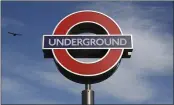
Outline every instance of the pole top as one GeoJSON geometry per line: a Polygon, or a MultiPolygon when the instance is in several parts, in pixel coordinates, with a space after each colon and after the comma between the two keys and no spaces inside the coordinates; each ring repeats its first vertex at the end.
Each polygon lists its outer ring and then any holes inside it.
{"type": "Polygon", "coordinates": [[[91,84],[85,84],[85,89],[87,90],[91,90],[91,84]]]}

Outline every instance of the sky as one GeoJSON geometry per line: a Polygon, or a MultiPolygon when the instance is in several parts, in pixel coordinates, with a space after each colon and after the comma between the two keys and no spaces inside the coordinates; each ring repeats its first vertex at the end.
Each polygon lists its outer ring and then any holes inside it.
{"type": "Polygon", "coordinates": [[[10,1],[6,2],[1,2],[1,25],[2,67],[1,69],[2,73],[2,104],[81,104],[81,91],[84,90],[84,85],[73,82],[65,78],[57,69],[52,59],[44,59],[42,49],[42,34],[52,34],[55,27],[60,20],[69,14],[81,10],[93,10],[105,13],[116,21],[124,34],[132,34],[133,38],[134,50],[133,50],[131,59],[123,59],[117,71],[108,79],[100,83],[92,85],[92,88],[95,92],[95,104],[173,104],[173,29],[173,7],[172,2],[96,2],[54,2],[41,2],[37,1],[33,2],[15,2],[10,1]],[[8,34],[8,31],[24,34],[23,35],[14,37],[8,34]]]}

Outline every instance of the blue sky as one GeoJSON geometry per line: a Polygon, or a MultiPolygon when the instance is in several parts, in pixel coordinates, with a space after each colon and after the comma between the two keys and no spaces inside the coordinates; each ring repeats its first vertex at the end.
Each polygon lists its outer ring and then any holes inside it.
{"type": "Polygon", "coordinates": [[[62,18],[71,13],[80,10],[94,10],[102,12],[113,18],[120,26],[124,34],[133,34],[134,48],[131,59],[126,59],[121,62],[120,66],[115,74],[104,82],[96,84],[92,86],[95,93],[96,104],[136,104],[134,103],[143,104],[148,104],[161,103],[165,104],[169,103],[173,103],[173,50],[170,48],[173,48],[173,13],[172,9],[173,7],[172,2],[1,2],[1,19],[2,55],[2,104],[41,104],[45,103],[52,104],[81,104],[81,92],[84,88],[83,85],[72,82],[61,75],[56,68],[52,59],[44,59],[41,47],[42,39],[42,34],[51,34],[55,26],[62,18]],[[6,33],[9,31],[21,33],[24,35],[13,37],[6,33]]]}

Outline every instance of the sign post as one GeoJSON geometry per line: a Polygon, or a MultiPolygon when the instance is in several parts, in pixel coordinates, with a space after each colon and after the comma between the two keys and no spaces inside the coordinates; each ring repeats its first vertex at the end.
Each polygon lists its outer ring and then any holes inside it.
{"type": "Polygon", "coordinates": [[[94,92],[91,88],[91,84],[102,82],[108,78],[116,71],[118,67],[121,62],[122,58],[130,58],[132,54],[130,54],[133,50],[133,42],[132,35],[128,34],[123,34],[120,27],[118,25],[112,18],[100,12],[88,10],[81,11],[75,12],[67,16],[60,21],[55,28],[52,35],[43,35],[43,40],[42,47],[44,54],[44,58],[53,58],[58,69],[64,76],[72,81],[82,84],[85,84],[85,90],[82,91],[82,104],[94,104],[94,92]],[[98,60],[87,62],[81,61],[76,58],[98,58],[98,60]]]}
{"type": "Polygon", "coordinates": [[[94,92],[95,91],[91,90],[91,84],[85,84],[85,90],[82,91],[82,105],[94,105],[94,92]]]}

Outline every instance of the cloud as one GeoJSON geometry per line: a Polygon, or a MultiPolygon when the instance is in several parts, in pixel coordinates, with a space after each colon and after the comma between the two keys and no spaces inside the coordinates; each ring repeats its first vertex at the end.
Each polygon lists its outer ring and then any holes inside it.
{"type": "MultiPolygon", "coordinates": [[[[156,74],[162,73],[161,74],[163,75],[167,73],[169,76],[172,72],[173,62],[172,58],[173,54],[173,49],[172,51],[173,46],[173,42],[172,37],[173,37],[172,33],[167,32],[163,29],[161,29],[161,26],[166,24],[159,24],[161,23],[155,21],[156,17],[155,16],[166,12],[168,8],[162,8],[159,10],[156,6],[156,10],[155,7],[143,8],[131,3],[127,3],[123,2],[119,3],[100,2],[96,3],[95,2],[88,5],[84,5],[78,8],[84,9],[85,8],[97,10],[102,12],[105,13],[110,16],[118,23],[121,28],[123,33],[126,34],[133,34],[134,50],[132,54],[132,58],[124,61],[129,63],[128,65],[136,67],[136,69],[140,68],[140,67],[146,70],[151,69],[150,71],[152,72],[156,72],[156,74]],[[154,17],[152,18],[144,18],[148,15],[150,17],[154,17]],[[104,8],[104,6],[106,6],[109,8],[104,8]],[[162,32],[158,30],[163,30],[163,32],[162,32]],[[159,13],[157,14],[153,15],[155,14],[153,13],[159,13]]],[[[172,21],[172,18],[169,19],[172,21]]]]}
{"type": "Polygon", "coordinates": [[[12,18],[2,17],[1,26],[3,28],[5,28],[9,26],[22,27],[24,26],[24,23],[18,20],[12,18]]]}
{"type": "MultiPolygon", "coordinates": [[[[163,14],[165,11],[160,12],[158,9],[152,8],[143,9],[138,6],[131,3],[124,3],[120,2],[116,3],[98,2],[98,3],[93,2],[93,3],[76,8],[79,9],[92,9],[103,12],[107,14],[113,18],[120,26],[124,34],[133,34],[134,48],[131,59],[126,59],[122,60],[120,66],[114,75],[105,81],[99,84],[93,85],[93,89],[98,96],[98,99],[102,99],[110,96],[117,100],[124,100],[125,103],[137,103],[150,102],[158,95],[156,89],[159,87],[152,87],[152,83],[147,80],[148,76],[173,76],[173,52],[171,48],[173,48],[172,35],[160,27],[166,24],[161,25],[161,24],[154,21],[155,17],[154,13],[159,13],[163,14]],[[154,18],[145,18],[147,15],[154,18]]],[[[13,68],[14,67],[13,71],[8,71],[24,78],[35,81],[39,81],[37,83],[44,87],[53,88],[62,90],[66,90],[71,93],[77,95],[84,89],[84,86],[76,83],[72,82],[64,77],[59,73],[57,73],[55,66],[52,60],[39,60],[31,58],[26,55],[19,52],[15,52],[15,49],[7,49],[3,49],[3,53],[2,66],[7,69],[13,68]],[[14,62],[17,58],[19,62],[14,62]],[[11,65],[9,68],[9,63],[11,65]]],[[[2,83],[4,89],[6,89],[2,91],[8,91],[8,95],[12,91],[16,91],[8,87],[12,84],[18,90],[25,91],[20,89],[21,85],[16,82],[12,79],[6,79],[2,78],[3,82],[2,83]]],[[[34,86],[33,86],[33,88],[39,88],[34,86]]],[[[39,100],[37,97],[35,100],[39,100]]],[[[156,103],[155,101],[151,103],[156,103]]],[[[164,101],[160,103],[165,103],[164,101]]],[[[172,103],[171,101],[167,103],[172,103]]],[[[30,100],[34,102],[34,100],[30,100]]]]}
{"type": "MultiPolygon", "coordinates": [[[[76,7],[79,9],[88,9],[100,11],[112,17],[118,23],[122,30],[124,34],[132,34],[134,43],[134,50],[132,54],[132,58],[123,60],[118,70],[112,77],[96,86],[97,89],[99,89],[101,94],[106,94],[115,96],[117,98],[131,102],[144,102],[155,97],[155,88],[152,88],[150,82],[146,80],[146,76],[147,77],[151,75],[166,76],[173,76],[173,49],[172,51],[173,45],[173,36],[171,32],[167,32],[163,29],[166,24],[162,24],[159,22],[154,21],[157,18],[161,21],[164,17],[155,17],[165,13],[169,8],[161,8],[159,9],[154,7],[142,8],[132,3],[118,2],[119,3],[99,2],[95,2],[88,5],[83,5],[80,7],[76,7]],[[162,29],[164,31],[158,31],[162,29]]],[[[172,18],[167,17],[168,21],[173,21],[172,18]]]]}
{"type": "MultiPolygon", "coordinates": [[[[27,72],[26,74],[22,71],[24,70],[28,67],[27,71],[29,71],[30,67],[31,66],[24,66],[18,65],[21,67],[17,68],[9,69],[11,70],[15,70],[7,74],[12,74],[12,76],[3,76],[2,79],[2,103],[5,104],[39,104],[54,104],[58,103],[60,104],[64,104],[66,103],[61,100],[54,100],[50,98],[44,98],[48,95],[43,96],[43,97],[39,95],[43,93],[40,92],[40,87],[39,87],[34,84],[30,84],[30,81],[38,81],[38,79],[39,79],[36,74],[35,72],[27,72]],[[12,101],[7,101],[10,99],[12,101]]],[[[35,69],[38,67],[36,66],[35,66],[31,69],[35,69]]],[[[40,81],[42,81],[42,79],[39,80],[40,81]]],[[[11,65],[13,65],[12,63],[11,65]]],[[[4,64],[3,66],[5,66],[4,64]]],[[[8,70],[7,68],[6,70],[8,70]]],[[[5,72],[4,74],[6,74],[5,72]]]]}

